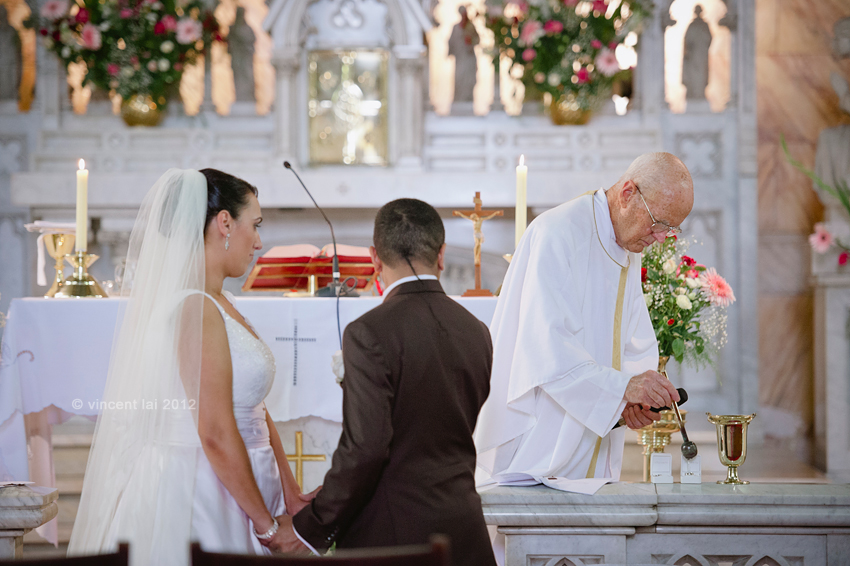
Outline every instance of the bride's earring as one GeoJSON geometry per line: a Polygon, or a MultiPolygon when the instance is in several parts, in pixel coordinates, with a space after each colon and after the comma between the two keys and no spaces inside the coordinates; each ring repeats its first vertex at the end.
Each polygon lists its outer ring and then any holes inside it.
{"type": "Polygon", "coordinates": [[[230,234],[229,232],[226,236],[225,245],[225,247],[224,245],[226,251],[229,250],[229,244],[230,234]]]}

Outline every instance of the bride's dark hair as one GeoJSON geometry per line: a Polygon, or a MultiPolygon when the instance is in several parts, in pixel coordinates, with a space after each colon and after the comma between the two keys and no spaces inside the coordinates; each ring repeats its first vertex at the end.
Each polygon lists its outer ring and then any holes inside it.
{"type": "Polygon", "coordinates": [[[233,218],[237,219],[242,209],[247,205],[249,193],[258,196],[257,188],[244,180],[234,176],[212,168],[207,168],[199,171],[206,177],[208,195],[206,217],[204,228],[205,230],[220,211],[227,210],[233,218]]]}

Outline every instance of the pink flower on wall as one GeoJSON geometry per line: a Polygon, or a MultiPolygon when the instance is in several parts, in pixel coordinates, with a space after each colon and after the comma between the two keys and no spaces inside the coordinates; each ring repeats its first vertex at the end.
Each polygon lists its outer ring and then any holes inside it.
{"type": "Polygon", "coordinates": [[[87,23],[82,28],[80,36],[82,45],[85,49],[94,50],[100,49],[102,42],[101,33],[99,29],[91,23],[87,23]]]}
{"type": "Polygon", "coordinates": [[[619,63],[613,51],[606,49],[602,49],[595,59],[595,63],[596,67],[604,76],[609,77],[614,75],[620,71],[619,63]]]}
{"type": "Polygon", "coordinates": [[[68,9],[68,4],[67,0],[48,0],[41,8],[40,13],[42,17],[50,19],[58,19],[64,17],[68,9]]]}
{"type": "Polygon", "coordinates": [[[718,274],[715,268],[709,268],[699,276],[703,289],[712,305],[724,307],[728,307],[736,300],[732,289],[723,277],[718,274]]]}
{"type": "Polygon", "coordinates": [[[562,32],[564,27],[562,23],[556,20],[548,20],[544,25],[544,31],[549,34],[557,34],[562,32]]]}
{"type": "Polygon", "coordinates": [[[814,226],[815,232],[809,236],[809,242],[812,248],[818,253],[824,254],[833,243],[833,236],[826,228],[823,223],[819,223],[814,226]]]}
{"type": "Polygon", "coordinates": [[[520,33],[519,41],[526,46],[532,46],[544,33],[540,22],[535,20],[530,20],[524,24],[520,33]]]}
{"type": "Polygon", "coordinates": [[[176,25],[176,39],[179,44],[190,44],[200,39],[202,32],[202,24],[198,21],[191,18],[181,18],[176,25]]]}

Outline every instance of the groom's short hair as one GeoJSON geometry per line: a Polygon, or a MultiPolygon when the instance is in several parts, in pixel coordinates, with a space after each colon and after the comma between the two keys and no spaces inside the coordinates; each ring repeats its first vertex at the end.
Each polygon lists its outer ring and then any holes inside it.
{"type": "Polygon", "coordinates": [[[420,200],[407,198],[390,201],[379,209],[375,221],[373,240],[378,257],[391,268],[407,261],[418,261],[430,266],[436,264],[439,252],[445,241],[445,230],[442,220],[434,207],[420,200]]]}

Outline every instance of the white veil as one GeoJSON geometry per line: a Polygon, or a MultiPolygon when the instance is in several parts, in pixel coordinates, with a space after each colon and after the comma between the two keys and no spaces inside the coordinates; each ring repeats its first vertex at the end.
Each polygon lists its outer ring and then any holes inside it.
{"type": "Polygon", "coordinates": [[[130,541],[131,565],[188,564],[196,463],[201,447],[196,428],[202,333],[203,292],[205,279],[204,230],[207,202],[207,179],[198,171],[170,169],[158,180],[144,199],[131,235],[122,295],[129,293],[129,299],[121,305],[103,399],[105,405],[99,417],[86,470],[80,505],[69,545],[69,555],[94,554],[113,550],[119,541],[130,541]]]}

